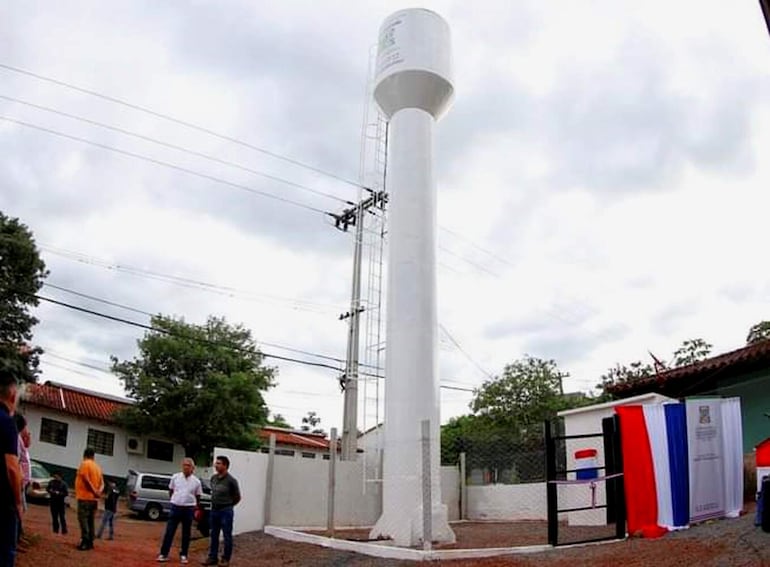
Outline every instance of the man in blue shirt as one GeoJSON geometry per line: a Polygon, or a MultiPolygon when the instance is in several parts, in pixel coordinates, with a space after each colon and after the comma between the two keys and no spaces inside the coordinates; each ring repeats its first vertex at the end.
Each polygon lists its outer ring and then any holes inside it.
{"type": "Polygon", "coordinates": [[[0,454],[2,455],[0,463],[0,567],[12,567],[15,563],[18,523],[22,513],[21,491],[22,475],[18,458],[18,432],[13,418],[18,394],[16,376],[11,367],[3,361],[0,364],[0,454]]]}

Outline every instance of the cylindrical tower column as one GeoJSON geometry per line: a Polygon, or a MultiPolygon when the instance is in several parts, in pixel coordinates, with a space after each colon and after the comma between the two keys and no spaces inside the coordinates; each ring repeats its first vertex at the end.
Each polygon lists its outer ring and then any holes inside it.
{"type": "Polygon", "coordinates": [[[422,541],[422,489],[421,420],[430,420],[431,449],[430,463],[433,541],[454,541],[454,535],[448,523],[446,506],[441,505],[439,444],[440,438],[439,391],[437,353],[436,248],[436,187],[433,169],[433,131],[435,122],[447,107],[452,96],[449,31],[447,24],[440,16],[428,10],[411,9],[395,13],[385,20],[380,31],[375,99],[389,118],[389,150],[386,185],[389,200],[388,221],[389,240],[386,347],[383,490],[383,512],[372,532],[372,537],[391,537],[397,545],[412,546],[422,541]]]}

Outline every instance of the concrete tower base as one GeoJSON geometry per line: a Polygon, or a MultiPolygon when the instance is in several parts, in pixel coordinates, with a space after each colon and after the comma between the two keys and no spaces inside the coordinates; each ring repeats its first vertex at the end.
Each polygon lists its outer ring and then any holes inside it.
{"type": "MultiPolygon", "coordinates": [[[[417,506],[408,516],[408,521],[403,521],[406,515],[402,512],[395,515],[389,515],[385,513],[381,516],[370,533],[370,539],[383,538],[391,538],[396,545],[403,547],[413,547],[423,544],[423,506],[417,506]]],[[[432,508],[432,543],[455,543],[456,537],[449,524],[447,505],[440,504],[432,508]]]]}

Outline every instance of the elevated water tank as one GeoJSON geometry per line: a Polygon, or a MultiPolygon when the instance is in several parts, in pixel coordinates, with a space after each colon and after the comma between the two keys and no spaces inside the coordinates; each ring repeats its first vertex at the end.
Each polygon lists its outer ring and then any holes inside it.
{"type": "Polygon", "coordinates": [[[434,12],[424,9],[410,9],[396,12],[386,19],[380,29],[374,98],[388,118],[402,108],[418,108],[424,110],[437,119],[446,111],[453,96],[453,88],[451,78],[451,50],[450,31],[446,21],[434,12]]]}

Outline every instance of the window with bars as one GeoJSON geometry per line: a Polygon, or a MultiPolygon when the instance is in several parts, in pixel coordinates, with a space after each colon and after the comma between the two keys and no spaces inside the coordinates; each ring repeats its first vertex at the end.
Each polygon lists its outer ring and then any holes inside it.
{"type": "Polygon", "coordinates": [[[150,459],[173,462],[174,458],[174,445],[171,443],[150,439],[147,443],[147,458],[150,459]]]}
{"type": "Polygon", "coordinates": [[[284,449],[276,449],[275,454],[277,455],[288,456],[292,456],[296,455],[294,450],[284,449]]]}
{"type": "Polygon", "coordinates": [[[113,457],[114,451],[114,433],[89,428],[87,436],[87,446],[93,448],[95,453],[113,457]]]}
{"type": "Polygon", "coordinates": [[[40,441],[66,447],[67,443],[68,429],[68,423],[58,421],[42,417],[39,438],[40,441]]]}

